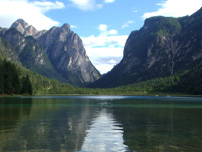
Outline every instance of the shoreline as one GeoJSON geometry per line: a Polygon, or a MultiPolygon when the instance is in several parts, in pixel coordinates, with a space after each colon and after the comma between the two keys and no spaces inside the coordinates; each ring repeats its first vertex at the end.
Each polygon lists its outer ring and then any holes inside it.
{"type": "Polygon", "coordinates": [[[138,94],[42,94],[26,95],[11,95],[3,94],[5,95],[0,95],[0,98],[19,97],[29,97],[46,96],[145,96],[162,97],[202,97],[202,95],[192,95],[188,94],[176,93],[140,93],[138,94]]]}

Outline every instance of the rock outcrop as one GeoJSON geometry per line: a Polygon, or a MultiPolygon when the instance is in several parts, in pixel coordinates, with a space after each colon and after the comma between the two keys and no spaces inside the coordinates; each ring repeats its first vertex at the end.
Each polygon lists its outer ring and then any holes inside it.
{"type": "MultiPolygon", "coordinates": [[[[10,29],[6,29],[0,28],[0,34],[1,38],[11,45],[14,50],[17,59],[19,59],[23,66],[33,71],[48,77],[59,80],[61,82],[67,82],[73,85],[78,86],[82,86],[88,83],[91,83],[100,78],[100,74],[92,64],[89,59],[84,48],[81,40],[77,34],[70,30],[70,26],[67,24],[65,24],[61,27],[54,27],[47,31],[37,31],[33,26],[29,25],[23,20],[19,19],[11,25],[10,29]]],[[[11,56],[9,60],[12,60],[11,56]]]]}
{"type": "Polygon", "coordinates": [[[124,56],[120,63],[115,67],[107,74],[102,78],[90,86],[105,88],[131,84],[132,83],[143,81],[155,78],[168,76],[181,72],[186,69],[190,68],[202,62],[202,7],[199,11],[190,16],[183,17],[179,18],[163,17],[159,16],[150,18],[145,20],[144,26],[138,31],[133,31],[130,35],[125,45],[124,52],[124,56]]]}
{"type": "Polygon", "coordinates": [[[78,35],[73,32],[70,30],[70,26],[67,24],[65,24],[61,27],[54,27],[52,28],[47,32],[45,34],[38,38],[38,41],[42,47],[43,47],[55,69],[66,79],[71,83],[82,84],[93,82],[101,77],[99,73],[94,67],[90,61],[83,46],[82,42],[78,35]]]}

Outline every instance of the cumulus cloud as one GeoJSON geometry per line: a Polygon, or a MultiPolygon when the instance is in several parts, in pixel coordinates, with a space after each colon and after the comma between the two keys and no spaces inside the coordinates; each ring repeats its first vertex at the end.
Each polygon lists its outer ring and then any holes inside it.
{"type": "Polygon", "coordinates": [[[200,9],[200,8],[202,5],[202,0],[190,0],[192,1],[184,0],[167,0],[161,3],[156,4],[160,6],[160,7],[157,11],[153,12],[148,12],[143,15],[144,20],[145,19],[154,16],[165,16],[180,17],[193,14],[195,12],[200,9]]]}
{"type": "Polygon", "coordinates": [[[123,51],[126,40],[129,37],[126,35],[118,35],[118,31],[117,31],[114,29],[108,29],[108,26],[104,24],[100,24],[97,29],[100,31],[100,34],[97,36],[92,35],[87,37],[81,37],[85,48],[90,59],[95,66],[102,74],[107,72],[112,69],[115,65],[119,63],[122,58],[123,54],[123,51]]]}
{"type": "Polygon", "coordinates": [[[100,31],[100,35],[104,36],[109,35],[114,35],[118,34],[118,31],[114,29],[109,30],[108,32],[107,28],[108,30],[108,26],[104,24],[100,24],[98,27],[98,28],[100,31]]]}
{"type": "Polygon", "coordinates": [[[58,1],[54,2],[46,1],[36,1],[30,2],[27,0],[0,0],[0,26],[4,27],[8,27],[15,21],[20,18],[24,19],[27,22],[35,27],[39,30],[46,29],[48,29],[53,26],[57,26],[59,23],[46,16],[45,15],[46,12],[55,9],[61,9],[65,7],[63,3],[58,1]]]}
{"type": "Polygon", "coordinates": [[[129,25],[135,23],[135,21],[131,20],[129,21],[128,21],[122,25],[122,29],[129,27],[129,25]]]}
{"type": "Polygon", "coordinates": [[[118,34],[118,31],[117,31],[113,29],[107,32],[111,35],[115,35],[118,34]]]}
{"type": "Polygon", "coordinates": [[[86,11],[97,9],[101,9],[103,7],[104,3],[111,3],[115,1],[116,0],[105,0],[101,2],[98,3],[98,0],[70,0],[68,1],[72,3],[68,6],[75,7],[81,10],[86,11]]]}
{"type": "Polygon", "coordinates": [[[107,25],[103,24],[100,24],[98,27],[99,30],[102,31],[106,31],[107,29],[107,25]]]}
{"type": "Polygon", "coordinates": [[[107,73],[109,71],[116,65],[121,61],[123,54],[123,48],[122,46],[116,47],[101,46],[97,48],[98,47],[85,46],[85,48],[90,59],[94,66],[99,70],[101,74],[107,73]]]}

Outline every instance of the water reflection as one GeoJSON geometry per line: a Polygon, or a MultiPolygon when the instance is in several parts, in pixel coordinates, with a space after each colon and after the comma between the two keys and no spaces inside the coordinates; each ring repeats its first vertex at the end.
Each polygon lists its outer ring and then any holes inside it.
{"type": "Polygon", "coordinates": [[[202,151],[202,98],[195,98],[151,97],[145,97],[141,96],[135,97],[117,96],[119,97],[107,96],[59,96],[47,97],[19,98],[0,98],[0,152],[7,152],[72,152],[76,151],[95,152],[119,152],[123,151],[150,152],[197,152],[202,151]]]}
{"type": "Polygon", "coordinates": [[[88,127],[89,118],[90,119],[96,115],[96,108],[90,107],[87,99],[84,104],[80,105],[80,100],[73,99],[69,100],[62,100],[59,98],[52,99],[48,98],[44,99],[35,99],[27,98],[23,99],[19,98],[15,98],[11,99],[0,99],[1,108],[0,125],[0,152],[20,151],[32,151],[61,152],[59,151],[71,152],[80,150],[85,136],[86,136],[86,131],[88,127]],[[19,102],[22,100],[24,102],[19,102]],[[32,101],[30,105],[30,100],[32,101]]]}
{"type": "Polygon", "coordinates": [[[107,109],[102,109],[100,112],[99,116],[93,120],[89,130],[87,132],[87,136],[86,136],[83,144],[81,149],[82,151],[95,152],[124,152],[127,150],[127,146],[125,144],[124,146],[123,133],[123,129],[120,123],[116,122],[113,117],[111,113],[107,112],[107,109]]]}
{"type": "Polygon", "coordinates": [[[0,101],[0,132],[10,132],[15,131],[12,129],[16,128],[19,124],[19,122],[24,121],[29,115],[31,110],[32,104],[32,100],[31,98],[26,100],[26,101],[20,98],[17,99],[13,98],[2,98],[0,101]]]}
{"type": "Polygon", "coordinates": [[[113,114],[116,120],[122,123],[124,132],[124,138],[125,142],[131,151],[142,152],[197,152],[202,151],[202,99],[189,100],[193,98],[185,98],[185,100],[179,98],[178,100],[169,98],[165,98],[160,100],[125,100],[123,106],[123,101],[116,101],[113,107],[113,114]]]}

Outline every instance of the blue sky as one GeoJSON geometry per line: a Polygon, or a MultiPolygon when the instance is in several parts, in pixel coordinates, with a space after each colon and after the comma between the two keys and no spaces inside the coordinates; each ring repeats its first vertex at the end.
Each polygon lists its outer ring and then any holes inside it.
{"type": "Polygon", "coordinates": [[[53,26],[61,26],[65,23],[67,23],[71,26],[71,30],[78,34],[81,38],[88,55],[90,59],[95,66],[101,73],[105,73],[113,68],[113,66],[119,63],[123,56],[124,45],[131,31],[140,29],[143,26],[145,18],[158,15],[167,16],[179,17],[192,14],[202,7],[202,0],[0,0],[0,27],[9,27],[17,19],[21,18],[38,29],[38,30],[49,29],[53,26]]]}

